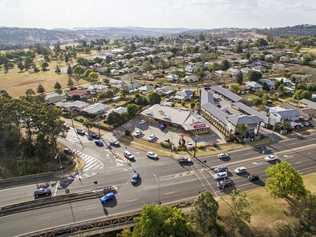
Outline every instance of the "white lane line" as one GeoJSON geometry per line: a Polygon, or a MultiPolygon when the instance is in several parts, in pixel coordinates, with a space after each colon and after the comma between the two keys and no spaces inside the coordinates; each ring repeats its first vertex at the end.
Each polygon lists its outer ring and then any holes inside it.
{"type": "Polygon", "coordinates": [[[59,181],[58,180],[55,186],[55,189],[53,195],[54,196],[58,195],[57,194],[58,189],[59,185],[59,181]]]}
{"type": "Polygon", "coordinates": [[[171,191],[173,192],[168,192],[162,194],[166,196],[171,195],[177,193],[176,191],[171,191]]]}

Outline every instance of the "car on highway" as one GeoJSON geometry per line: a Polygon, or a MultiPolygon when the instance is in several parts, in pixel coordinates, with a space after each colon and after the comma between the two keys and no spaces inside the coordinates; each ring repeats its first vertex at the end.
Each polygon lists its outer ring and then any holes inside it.
{"type": "Polygon", "coordinates": [[[111,146],[114,147],[120,147],[121,146],[118,140],[117,139],[113,139],[109,141],[111,146]]]}
{"type": "Polygon", "coordinates": [[[242,166],[243,167],[238,167],[234,169],[235,174],[240,175],[242,175],[247,173],[247,168],[242,166]]]}
{"type": "Polygon", "coordinates": [[[137,138],[139,138],[143,136],[144,134],[140,129],[136,129],[133,133],[132,135],[137,138]]]}
{"type": "Polygon", "coordinates": [[[37,189],[44,188],[45,189],[49,187],[50,186],[49,183],[40,183],[42,184],[37,184],[36,187],[37,189]]]}
{"type": "Polygon", "coordinates": [[[223,172],[228,172],[228,167],[224,165],[220,166],[218,166],[210,168],[216,173],[223,172]]]}
{"type": "Polygon", "coordinates": [[[151,159],[156,160],[158,159],[158,155],[155,153],[150,151],[148,152],[147,153],[147,157],[151,159]]]}
{"type": "Polygon", "coordinates": [[[266,161],[269,162],[273,162],[278,161],[278,157],[275,155],[271,154],[264,157],[265,162],[266,161]]]}
{"type": "Polygon", "coordinates": [[[84,136],[85,135],[85,131],[82,129],[76,129],[76,133],[81,136],[84,136]]]}
{"type": "Polygon", "coordinates": [[[248,175],[248,179],[250,182],[254,182],[259,180],[260,179],[258,175],[248,175]]]}
{"type": "Polygon", "coordinates": [[[228,178],[224,178],[224,179],[217,181],[217,187],[222,190],[229,186],[232,186],[234,182],[233,181],[232,179],[228,178]]]}
{"type": "Polygon", "coordinates": [[[254,148],[256,151],[262,154],[270,154],[272,152],[271,149],[270,150],[267,146],[263,145],[256,145],[254,148]]]}
{"type": "Polygon", "coordinates": [[[158,137],[153,134],[152,134],[148,136],[147,140],[150,142],[156,142],[158,139],[158,137]]]}
{"type": "Polygon", "coordinates": [[[182,166],[189,165],[187,166],[193,165],[193,162],[191,158],[180,158],[179,160],[178,158],[178,163],[182,166]]]}
{"type": "Polygon", "coordinates": [[[102,147],[104,146],[104,144],[102,140],[96,140],[95,143],[97,146],[102,147]]]}
{"type": "Polygon", "coordinates": [[[219,180],[224,179],[228,177],[228,173],[226,172],[219,172],[214,174],[213,175],[213,179],[215,180],[219,180]]]}
{"type": "Polygon", "coordinates": [[[127,150],[125,150],[124,153],[124,157],[129,160],[131,161],[135,161],[135,157],[132,153],[127,150]]]}
{"type": "Polygon", "coordinates": [[[229,154],[227,153],[222,153],[218,154],[217,158],[220,160],[229,160],[230,158],[229,154]]]}
{"type": "Polygon", "coordinates": [[[106,194],[100,198],[100,201],[102,205],[103,205],[107,204],[115,200],[116,199],[115,194],[114,192],[110,192],[106,194]]]}
{"type": "Polygon", "coordinates": [[[39,188],[35,190],[33,196],[34,194],[34,199],[44,198],[49,197],[53,196],[52,195],[51,189],[47,187],[48,188],[39,188]]]}
{"type": "Polygon", "coordinates": [[[130,181],[132,185],[136,185],[139,184],[141,179],[139,173],[135,172],[132,176],[130,181]]]}

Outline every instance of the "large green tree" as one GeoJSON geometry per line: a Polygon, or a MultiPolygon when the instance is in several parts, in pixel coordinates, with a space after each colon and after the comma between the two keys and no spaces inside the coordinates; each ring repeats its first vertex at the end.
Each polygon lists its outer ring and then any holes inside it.
{"type": "Polygon", "coordinates": [[[148,96],[148,102],[153,105],[154,104],[159,104],[161,102],[161,98],[160,95],[155,92],[151,92],[148,96]]]}
{"type": "Polygon", "coordinates": [[[132,235],[134,237],[183,237],[194,236],[190,225],[187,219],[180,209],[165,206],[155,205],[150,205],[144,207],[139,218],[137,218],[136,223],[132,235]]]}
{"type": "Polygon", "coordinates": [[[218,212],[219,206],[218,202],[214,199],[213,195],[209,192],[205,192],[201,194],[200,194],[198,198],[194,201],[191,217],[194,228],[203,236],[208,237],[206,236],[215,237],[222,236],[223,234],[223,229],[219,223],[219,217],[218,212]]]}
{"type": "Polygon", "coordinates": [[[301,176],[287,161],[283,161],[279,163],[270,167],[266,171],[267,177],[266,183],[266,187],[271,194],[275,197],[280,198],[284,198],[289,200],[293,198],[300,198],[306,194],[306,190],[301,176]]]}

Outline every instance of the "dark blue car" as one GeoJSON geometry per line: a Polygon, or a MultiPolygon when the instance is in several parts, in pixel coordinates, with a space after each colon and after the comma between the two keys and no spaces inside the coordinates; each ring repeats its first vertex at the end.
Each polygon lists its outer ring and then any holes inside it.
{"type": "Polygon", "coordinates": [[[99,140],[96,140],[95,143],[97,146],[101,147],[105,146],[104,145],[103,141],[99,140]]]}
{"type": "Polygon", "coordinates": [[[115,196],[114,192],[110,192],[100,198],[100,201],[102,205],[108,204],[109,203],[115,200],[115,196]]]}

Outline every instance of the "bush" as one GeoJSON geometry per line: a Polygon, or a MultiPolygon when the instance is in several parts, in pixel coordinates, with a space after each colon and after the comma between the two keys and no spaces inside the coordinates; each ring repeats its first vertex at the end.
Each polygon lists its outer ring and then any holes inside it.
{"type": "Polygon", "coordinates": [[[165,148],[166,149],[171,149],[172,146],[170,142],[168,142],[164,141],[160,143],[161,147],[165,148]]]}

